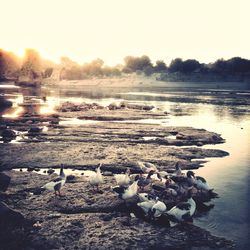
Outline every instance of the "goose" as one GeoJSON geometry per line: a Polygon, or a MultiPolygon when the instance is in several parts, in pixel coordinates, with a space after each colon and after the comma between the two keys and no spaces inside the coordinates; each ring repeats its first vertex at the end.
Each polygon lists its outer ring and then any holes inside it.
{"type": "Polygon", "coordinates": [[[206,178],[204,178],[200,176],[195,176],[194,172],[193,171],[189,171],[191,176],[194,178],[192,180],[194,185],[198,190],[203,191],[211,191],[214,190],[210,188],[205,179],[206,178]]]}
{"type": "Polygon", "coordinates": [[[117,193],[118,193],[118,197],[124,200],[134,197],[137,193],[138,189],[138,180],[134,182],[128,187],[127,188],[123,186],[117,186],[112,188],[113,191],[117,193]]]}
{"type": "Polygon", "coordinates": [[[151,171],[158,172],[158,171],[157,167],[153,164],[148,162],[144,162],[144,163],[140,161],[137,162],[137,163],[140,168],[143,172],[144,173],[149,173],[151,171]]]}
{"type": "Polygon", "coordinates": [[[99,190],[99,184],[103,183],[103,176],[102,176],[100,168],[101,168],[101,163],[98,168],[97,168],[95,173],[94,174],[90,176],[89,181],[90,185],[94,186],[92,187],[94,188],[95,186],[98,192],[99,190]]]}
{"type": "Polygon", "coordinates": [[[168,211],[164,213],[168,218],[170,222],[170,226],[174,226],[178,224],[180,222],[189,220],[193,215],[196,209],[196,204],[192,197],[192,192],[193,191],[189,190],[187,198],[187,201],[179,203],[168,211]]]}
{"type": "Polygon", "coordinates": [[[117,174],[115,175],[115,179],[118,185],[121,186],[125,186],[129,185],[130,181],[130,177],[129,176],[130,171],[128,168],[125,174],[117,174]]]}
{"type": "Polygon", "coordinates": [[[166,212],[167,208],[164,202],[160,201],[157,196],[156,201],[156,203],[152,206],[151,210],[151,214],[154,218],[158,218],[159,217],[165,212],[166,212]]]}
{"type": "Polygon", "coordinates": [[[50,191],[54,191],[55,196],[59,195],[60,196],[61,196],[61,192],[60,191],[62,187],[65,183],[66,181],[66,177],[63,170],[64,168],[64,167],[62,164],[60,170],[60,176],[48,183],[43,186],[42,185],[42,189],[45,189],[50,191]]]}

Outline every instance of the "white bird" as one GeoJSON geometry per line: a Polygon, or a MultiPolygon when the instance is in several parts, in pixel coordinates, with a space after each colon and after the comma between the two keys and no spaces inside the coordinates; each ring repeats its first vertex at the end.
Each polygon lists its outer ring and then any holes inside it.
{"type": "Polygon", "coordinates": [[[174,226],[178,224],[180,222],[188,220],[192,217],[196,209],[196,204],[194,200],[193,201],[192,196],[191,189],[188,193],[188,200],[185,202],[181,202],[165,213],[168,217],[170,222],[170,226],[174,226]]]}
{"type": "Polygon", "coordinates": [[[192,180],[194,185],[198,190],[205,191],[212,191],[212,190],[207,183],[205,179],[205,178],[199,176],[195,176],[194,172],[193,171],[189,171],[191,175],[193,178],[192,180]]]}
{"type": "Polygon", "coordinates": [[[165,211],[166,213],[167,208],[164,202],[160,201],[157,197],[156,202],[151,209],[152,213],[152,214],[155,218],[160,217],[165,211]]]}
{"type": "Polygon", "coordinates": [[[150,213],[149,212],[156,203],[156,200],[147,200],[149,201],[145,201],[138,203],[137,202],[137,206],[141,207],[142,209],[145,213],[146,214],[150,213]]]}
{"type": "Polygon", "coordinates": [[[118,193],[119,194],[119,198],[123,199],[125,200],[133,197],[137,194],[138,190],[138,181],[133,182],[128,188],[127,186],[127,188],[123,186],[117,186],[113,188],[112,188],[114,192],[118,193]]]}
{"type": "Polygon", "coordinates": [[[157,167],[153,164],[148,162],[144,162],[144,163],[140,161],[137,162],[137,163],[140,168],[143,172],[144,173],[149,173],[151,171],[158,172],[158,171],[157,167]]]}
{"type": "Polygon", "coordinates": [[[92,185],[92,186],[97,188],[97,192],[99,190],[99,186],[102,182],[103,184],[103,177],[100,169],[101,167],[101,163],[100,166],[97,168],[95,173],[92,173],[94,174],[90,176],[89,181],[90,185],[92,185]]]}
{"type": "Polygon", "coordinates": [[[65,183],[66,181],[66,177],[63,171],[63,166],[62,164],[60,171],[60,176],[48,183],[41,187],[44,189],[46,189],[50,191],[54,191],[55,195],[57,196],[57,195],[61,196],[61,195],[60,191],[62,187],[65,183]]]}
{"type": "Polygon", "coordinates": [[[128,169],[125,174],[117,174],[115,175],[115,179],[118,185],[121,186],[125,186],[129,185],[130,181],[129,173],[130,173],[129,169],[128,169]]]}
{"type": "Polygon", "coordinates": [[[152,200],[153,200],[153,195],[146,193],[140,193],[139,192],[138,197],[141,203],[142,202],[152,200]]]}

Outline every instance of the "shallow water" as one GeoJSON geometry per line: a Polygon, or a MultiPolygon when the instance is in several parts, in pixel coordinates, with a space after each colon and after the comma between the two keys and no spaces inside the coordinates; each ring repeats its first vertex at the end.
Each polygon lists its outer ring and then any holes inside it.
{"type": "MultiPolygon", "coordinates": [[[[207,213],[194,219],[194,223],[199,226],[208,230],[215,235],[222,236],[236,241],[236,245],[238,249],[248,249],[250,231],[249,230],[250,223],[249,212],[249,188],[248,184],[250,180],[249,168],[250,162],[250,106],[246,104],[236,105],[207,104],[203,102],[204,98],[217,101],[229,95],[230,99],[250,97],[249,85],[243,84],[236,90],[234,84],[193,84],[179,83],[175,85],[172,83],[167,87],[144,89],[143,87],[131,89],[127,88],[95,89],[90,88],[67,89],[46,89],[48,108],[45,113],[53,112],[54,107],[63,101],[71,101],[76,103],[85,102],[96,102],[102,105],[106,106],[113,102],[119,102],[125,100],[153,105],[161,110],[170,112],[170,116],[163,120],[142,120],[137,122],[154,123],[160,124],[163,126],[191,126],[197,128],[203,128],[221,134],[226,141],[224,144],[214,145],[206,145],[205,148],[213,148],[220,149],[230,152],[229,156],[222,158],[209,158],[202,168],[195,170],[196,174],[205,177],[210,185],[219,194],[220,198],[213,200],[214,208],[207,213]],[[198,96],[203,103],[193,103],[185,101],[170,99],[177,96],[182,97],[187,97],[198,96]],[[214,91],[223,93],[223,95],[213,95],[214,91]],[[232,91],[235,95],[231,96],[232,91]]],[[[77,119],[67,119],[61,122],[62,125],[80,125],[84,126],[88,121],[81,122],[77,119]]],[[[18,92],[16,94],[20,101],[22,93],[18,92]]],[[[143,138],[146,140],[151,138],[143,138]]]]}

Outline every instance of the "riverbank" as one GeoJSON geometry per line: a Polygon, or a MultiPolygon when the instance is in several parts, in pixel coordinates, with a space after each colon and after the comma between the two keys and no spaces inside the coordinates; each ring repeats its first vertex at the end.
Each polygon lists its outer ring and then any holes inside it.
{"type": "Polygon", "coordinates": [[[232,246],[232,242],[213,236],[205,230],[190,224],[185,224],[172,228],[165,225],[163,221],[159,224],[135,217],[130,214],[132,208],[133,200],[126,204],[115,195],[110,189],[110,185],[115,185],[114,177],[104,177],[104,182],[100,187],[102,192],[99,193],[93,192],[88,183],[88,176],[76,177],[73,181],[66,183],[63,189],[64,196],[59,198],[54,197],[52,193],[46,192],[36,195],[32,193],[35,187],[39,187],[50,180],[53,176],[41,175],[30,172],[7,171],[6,173],[11,177],[11,183],[7,192],[1,194],[1,200],[7,203],[10,207],[14,208],[24,216],[25,221],[15,227],[14,236],[11,232],[4,230],[4,236],[1,229],[0,240],[4,237],[8,239],[8,242],[4,242],[6,249],[11,245],[14,250],[18,245],[18,249],[79,249],[83,248],[90,249],[156,249],[188,249],[195,247],[208,249],[213,248],[226,248],[232,246]]]}
{"type": "Polygon", "coordinates": [[[169,119],[169,114],[150,106],[129,104],[103,106],[95,104],[82,104],[78,105],[67,103],[57,108],[57,113],[50,116],[38,116],[26,115],[22,117],[1,119],[1,130],[13,130],[17,136],[13,138],[12,143],[0,143],[0,169],[12,178],[7,192],[1,194],[1,200],[22,214],[24,218],[20,225],[10,228],[8,242],[13,243],[13,250],[18,245],[26,249],[45,249],[64,248],[75,249],[84,247],[92,249],[114,249],[121,248],[150,249],[154,248],[183,249],[195,247],[216,248],[226,248],[232,246],[232,242],[212,235],[204,229],[189,224],[171,228],[164,223],[157,224],[130,215],[131,208],[122,201],[111,191],[110,187],[115,185],[113,174],[123,172],[128,168],[134,173],[138,173],[139,169],[137,164],[138,160],[150,162],[156,164],[161,172],[172,169],[178,161],[183,169],[192,169],[200,167],[204,164],[203,158],[212,157],[222,157],[229,154],[222,150],[202,148],[203,145],[215,144],[225,142],[219,134],[209,131],[187,127],[161,126],[162,122],[169,119]],[[35,170],[53,168],[58,168],[61,163],[65,164],[66,170],[70,169],[73,176],[70,182],[66,184],[63,190],[65,196],[58,198],[47,192],[41,193],[38,189],[56,175],[51,176],[34,172],[25,172],[27,168],[35,170]],[[73,170],[93,170],[102,162],[102,171],[106,173],[105,180],[101,188],[102,193],[94,193],[88,182],[88,176],[75,175],[73,170]],[[10,169],[21,170],[16,172],[10,169]]]}

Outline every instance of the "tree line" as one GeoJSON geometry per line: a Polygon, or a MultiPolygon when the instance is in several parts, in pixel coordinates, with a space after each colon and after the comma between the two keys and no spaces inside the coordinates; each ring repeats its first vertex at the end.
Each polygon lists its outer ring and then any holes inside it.
{"type": "Polygon", "coordinates": [[[1,49],[0,50],[0,80],[12,79],[16,79],[21,76],[28,76],[32,79],[41,78],[46,78],[51,77],[55,69],[60,71],[60,79],[75,80],[97,77],[119,76],[122,74],[127,74],[131,73],[144,74],[148,76],[154,73],[175,74],[185,74],[185,75],[197,73],[201,74],[234,75],[245,75],[250,76],[250,60],[239,57],[235,57],[228,60],[220,59],[217,60],[213,63],[205,64],[193,59],[184,60],[180,58],[173,59],[168,66],[163,60],[157,60],[154,64],[149,57],[145,55],[139,57],[131,56],[124,57],[124,64],[111,67],[105,65],[103,60],[97,59],[81,65],[67,57],[62,57],[60,63],[56,64],[51,61],[42,59],[37,51],[33,49],[27,49],[25,52],[25,56],[21,59],[11,52],[7,52],[1,49]]]}

